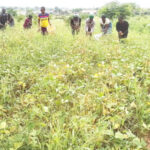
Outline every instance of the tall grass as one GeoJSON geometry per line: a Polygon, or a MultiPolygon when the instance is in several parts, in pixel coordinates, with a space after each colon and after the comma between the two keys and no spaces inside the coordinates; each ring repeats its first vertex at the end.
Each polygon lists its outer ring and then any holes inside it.
{"type": "MultiPolygon", "coordinates": [[[[145,25],[149,23],[150,18],[130,18],[130,31],[129,38],[123,43],[119,43],[116,31],[109,37],[103,37],[100,41],[96,41],[92,38],[86,37],[84,31],[84,24],[80,34],[73,38],[70,30],[62,20],[52,20],[53,25],[56,26],[56,33],[48,36],[43,37],[37,30],[36,26],[32,29],[28,31],[24,31],[21,24],[17,24],[16,28],[9,28],[4,32],[0,32],[0,125],[0,149],[3,150],[125,150],[146,149],[146,143],[144,138],[148,133],[150,129],[150,70],[150,52],[149,29],[145,25]]],[[[100,31],[97,18],[97,25],[95,33],[100,31]]]]}

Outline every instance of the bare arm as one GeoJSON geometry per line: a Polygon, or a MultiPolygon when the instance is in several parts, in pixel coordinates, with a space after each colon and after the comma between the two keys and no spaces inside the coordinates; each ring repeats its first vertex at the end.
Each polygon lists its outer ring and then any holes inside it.
{"type": "Polygon", "coordinates": [[[120,32],[119,22],[118,24],[117,22],[116,27],[117,32],[120,32]]]}
{"type": "Polygon", "coordinates": [[[74,27],[72,18],[70,21],[70,25],[73,30],[74,27]]]}
{"type": "Polygon", "coordinates": [[[110,25],[106,24],[105,27],[104,33],[106,34],[108,30],[109,26],[110,25]]]}
{"type": "Polygon", "coordinates": [[[50,17],[48,17],[48,21],[50,26],[51,26],[50,19],[50,17]]]}
{"type": "Polygon", "coordinates": [[[1,26],[5,26],[4,25],[0,23],[1,26]]]}
{"type": "Polygon", "coordinates": [[[29,24],[32,25],[32,20],[31,21],[30,19],[29,24]]]}
{"type": "Polygon", "coordinates": [[[81,21],[82,21],[80,17],[79,24],[80,28],[81,26],[81,21]]]}
{"type": "Polygon", "coordinates": [[[103,27],[102,23],[101,25],[100,23],[101,30],[102,32],[103,27]]]}
{"type": "Polygon", "coordinates": [[[93,21],[92,25],[91,23],[91,28],[94,28],[95,26],[95,21],[93,21]]]}
{"type": "MultiPolygon", "coordinates": [[[[0,21],[0,26],[5,26],[1,23],[0,21]]],[[[0,19],[1,21],[1,17],[0,15],[0,19]]]]}
{"type": "Polygon", "coordinates": [[[40,18],[38,18],[38,25],[40,29],[40,18]]]}

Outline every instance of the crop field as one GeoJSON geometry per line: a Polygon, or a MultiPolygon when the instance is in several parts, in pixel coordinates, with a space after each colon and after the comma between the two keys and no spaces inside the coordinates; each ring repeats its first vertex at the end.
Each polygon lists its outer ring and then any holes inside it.
{"type": "MultiPolygon", "coordinates": [[[[130,31],[128,39],[122,42],[119,42],[115,28],[116,19],[113,23],[114,30],[112,35],[103,37],[99,41],[85,36],[84,25],[82,25],[82,29],[79,35],[72,37],[70,28],[63,20],[53,19],[52,23],[56,28],[56,32],[47,36],[42,36],[38,31],[37,24],[30,30],[24,31],[22,27],[22,23],[16,23],[15,28],[7,28],[6,32],[0,31],[0,150],[146,150],[150,148],[150,28],[146,25],[150,23],[150,17],[132,17],[128,19],[130,26],[130,31]]],[[[95,34],[100,32],[100,26],[98,22],[98,18],[96,18],[96,27],[95,34]]]]}

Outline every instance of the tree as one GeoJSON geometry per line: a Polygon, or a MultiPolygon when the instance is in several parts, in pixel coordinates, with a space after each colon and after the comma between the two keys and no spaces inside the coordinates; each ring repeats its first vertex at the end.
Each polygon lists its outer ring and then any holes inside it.
{"type": "Polygon", "coordinates": [[[54,11],[56,14],[61,14],[62,13],[62,9],[58,8],[60,7],[56,7],[55,6],[54,11]]]}
{"type": "Polygon", "coordinates": [[[78,13],[82,12],[83,9],[81,8],[75,8],[77,9],[73,9],[72,12],[74,13],[78,13]]]}
{"type": "Polygon", "coordinates": [[[29,8],[26,8],[26,15],[29,16],[27,15],[32,15],[33,17],[34,13],[33,10],[29,8]]]}
{"type": "Polygon", "coordinates": [[[17,11],[15,9],[9,8],[7,10],[8,14],[9,14],[15,17],[17,16],[17,11]]]}
{"type": "Polygon", "coordinates": [[[121,4],[117,2],[112,2],[108,4],[107,4],[99,10],[99,15],[102,15],[103,14],[112,19],[113,18],[115,18],[119,16],[123,16],[123,17],[135,15],[135,12],[136,14],[138,10],[139,12],[139,8],[136,4],[132,3],[121,4]]]}

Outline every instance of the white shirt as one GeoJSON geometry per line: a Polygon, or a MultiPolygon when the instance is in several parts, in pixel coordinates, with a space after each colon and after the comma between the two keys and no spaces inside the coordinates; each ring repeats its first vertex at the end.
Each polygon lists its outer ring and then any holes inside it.
{"type": "Polygon", "coordinates": [[[107,25],[111,23],[111,22],[107,17],[105,23],[104,23],[101,17],[100,20],[100,24],[103,25],[107,25]]]}

